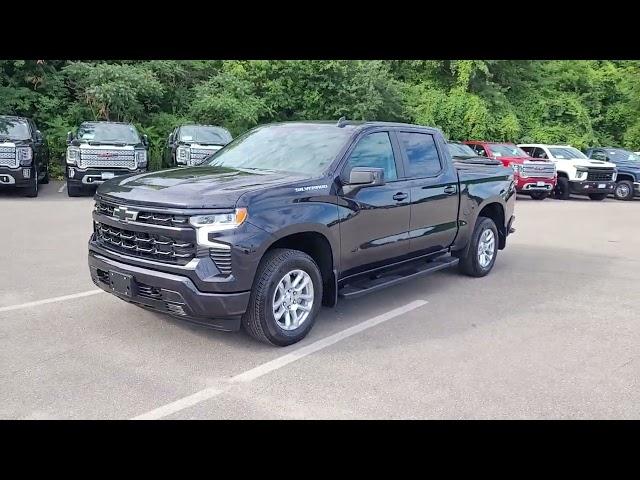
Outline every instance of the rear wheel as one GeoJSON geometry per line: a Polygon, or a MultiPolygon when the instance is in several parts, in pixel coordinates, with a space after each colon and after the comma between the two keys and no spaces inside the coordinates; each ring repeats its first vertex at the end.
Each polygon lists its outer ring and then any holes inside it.
{"type": "Polygon", "coordinates": [[[614,197],[618,200],[629,200],[633,199],[634,194],[633,189],[634,187],[632,182],[627,180],[622,180],[618,182],[614,191],[614,197]]]}
{"type": "Polygon", "coordinates": [[[588,195],[591,200],[599,201],[604,200],[607,196],[607,194],[605,193],[599,193],[597,194],[590,194],[588,195]]]}
{"type": "Polygon", "coordinates": [[[487,275],[493,267],[497,256],[498,246],[498,230],[493,220],[486,217],[479,217],[471,237],[469,248],[464,256],[460,258],[459,268],[461,272],[467,275],[475,277],[481,277],[487,275]]]}
{"type": "Polygon", "coordinates": [[[549,195],[548,193],[544,192],[535,192],[530,195],[533,200],[542,200],[546,199],[549,195]]]}
{"type": "Polygon", "coordinates": [[[555,190],[554,189],[555,198],[561,200],[567,200],[570,198],[569,181],[566,177],[559,177],[557,180],[557,184],[555,190]]]}
{"type": "Polygon", "coordinates": [[[250,335],[259,341],[279,346],[286,346],[302,340],[312,328],[320,308],[322,296],[322,279],[318,266],[310,256],[300,251],[288,249],[275,249],[266,253],[259,267],[251,294],[247,310],[242,319],[243,326],[250,335]]]}

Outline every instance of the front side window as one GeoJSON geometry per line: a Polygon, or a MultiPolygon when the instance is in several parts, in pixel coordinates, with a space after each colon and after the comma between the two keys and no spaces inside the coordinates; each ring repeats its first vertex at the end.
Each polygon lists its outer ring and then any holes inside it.
{"type": "Polygon", "coordinates": [[[397,179],[397,175],[395,159],[388,132],[378,132],[367,135],[360,140],[349,157],[347,164],[348,169],[356,167],[361,167],[380,168],[384,169],[384,176],[385,180],[390,181],[397,179]]]}
{"type": "Polygon", "coordinates": [[[607,158],[603,151],[599,150],[596,150],[591,153],[590,157],[593,159],[604,161],[608,160],[607,159],[607,158]]]}
{"type": "Polygon", "coordinates": [[[472,147],[477,154],[481,156],[487,157],[488,156],[483,146],[478,144],[473,144],[472,147]]]}
{"type": "Polygon", "coordinates": [[[421,177],[435,175],[442,169],[434,138],[432,134],[400,132],[398,138],[406,153],[408,164],[407,177],[421,177]]]}
{"type": "Polygon", "coordinates": [[[548,158],[547,154],[544,149],[540,148],[541,147],[537,147],[533,149],[532,153],[524,151],[534,158],[544,159],[548,158]]]}

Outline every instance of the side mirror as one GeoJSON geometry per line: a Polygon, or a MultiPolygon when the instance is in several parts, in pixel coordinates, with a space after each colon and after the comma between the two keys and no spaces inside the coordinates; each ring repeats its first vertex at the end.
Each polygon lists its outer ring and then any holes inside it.
{"type": "Polygon", "coordinates": [[[350,186],[367,187],[385,185],[384,174],[384,169],[380,168],[360,167],[355,167],[350,170],[348,181],[345,183],[350,186]]]}
{"type": "Polygon", "coordinates": [[[143,134],[142,138],[143,144],[147,147],[149,146],[149,142],[147,134],[143,134]]]}
{"type": "Polygon", "coordinates": [[[66,139],[67,145],[68,145],[72,143],[73,139],[73,134],[70,130],[67,134],[67,141],[66,139]]]}
{"type": "Polygon", "coordinates": [[[42,144],[43,142],[43,137],[42,133],[38,130],[36,130],[35,135],[35,139],[37,144],[42,144]]]}

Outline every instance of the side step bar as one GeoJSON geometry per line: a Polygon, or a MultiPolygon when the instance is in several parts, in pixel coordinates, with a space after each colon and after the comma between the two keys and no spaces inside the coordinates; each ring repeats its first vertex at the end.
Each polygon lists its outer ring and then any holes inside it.
{"type": "Polygon", "coordinates": [[[459,263],[459,258],[448,256],[429,262],[422,262],[403,266],[403,267],[380,275],[373,278],[369,278],[359,279],[344,286],[339,292],[339,296],[346,299],[352,299],[390,286],[399,284],[421,276],[430,274],[443,269],[453,267],[459,263]]]}

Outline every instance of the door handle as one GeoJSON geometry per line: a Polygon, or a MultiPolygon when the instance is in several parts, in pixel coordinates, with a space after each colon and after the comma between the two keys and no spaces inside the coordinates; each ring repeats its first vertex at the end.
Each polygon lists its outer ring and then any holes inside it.
{"type": "Polygon", "coordinates": [[[406,193],[402,192],[397,192],[392,198],[397,201],[401,201],[406,199],[408,196],[406,193]]]}
{"type": "Polygon", "coordinates": [[[451,195],[457,192],[457,187],[453,185],[449,185],[444,188],[444,193],[448,195],[451,195]]]}

